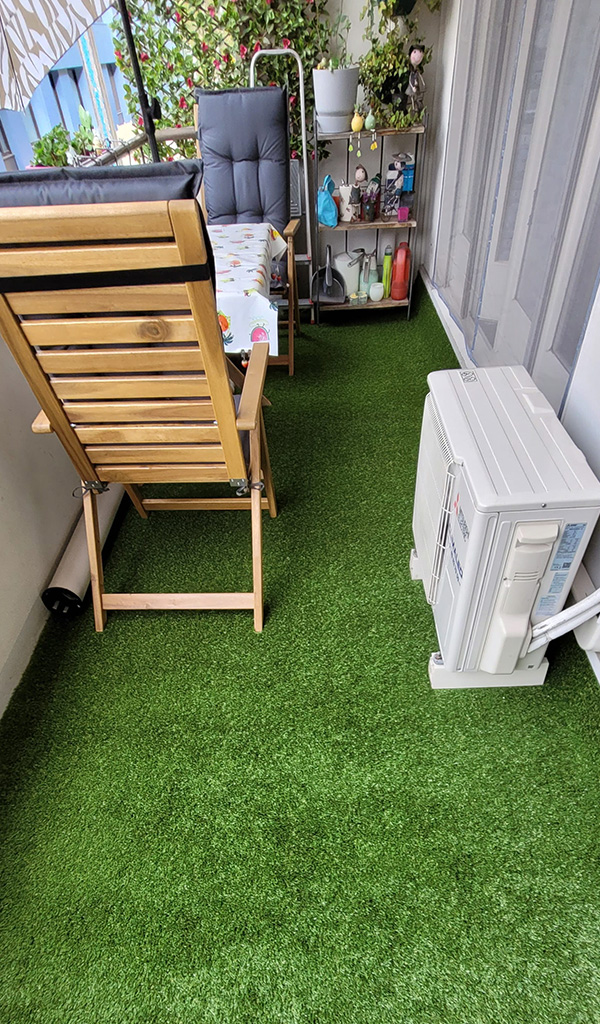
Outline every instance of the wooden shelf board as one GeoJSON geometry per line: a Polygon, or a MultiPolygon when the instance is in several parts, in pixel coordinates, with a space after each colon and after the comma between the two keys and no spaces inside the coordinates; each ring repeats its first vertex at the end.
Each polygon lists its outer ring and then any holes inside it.
{"type": "Polygon", "coordinates": [[[334,228],[319,224],[319,231],[348,231],[364,229],[383,230],[399,230],[416,228],[417,224],[416,220],[399,221],[395,220],[385,221],[378,219],[371,222],[365,221],[345,222],[341,222],[334,228]]]}
{"type": "MultiPolygon", "coordinates": [[[[423,134],[426,130],[422,124],[418,124],[405,129],[375,129],[376,136],[388,136],[423,134]]],[[[334,141],[340,139],[349,139],[355,136],[359,133],[349,131],[340,133],[322,134],[319,129],[318,137],[318,141],[334,141]]],[[[372,136],[373,132],[363,128],[360,134],[362,136],[372,136]]]]}
{"type": "Polygon", "coordinates": [[[400,300],[394,300],[390,298],[374,302],[369,299],[364,305],[352,305],[347,301],[343,303],[336,303],[334,304],[321,302],[319,306],[320,314],[328,311],[349,310],[357,311],[370,309],[400,307],[406,307],[410,304],[408,299],[400,300]]]}

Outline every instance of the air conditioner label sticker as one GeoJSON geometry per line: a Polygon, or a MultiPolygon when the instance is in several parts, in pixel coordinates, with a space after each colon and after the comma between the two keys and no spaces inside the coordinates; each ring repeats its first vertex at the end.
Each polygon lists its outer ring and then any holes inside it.
{"type": "Polygon", "coordinates": [[[549,595],[557,594],[561,593],[568,577],[568,572],[556,572],[553,577],[551,585],[548,591],[549,595]]]}
{"type": "Polygon", "coordinates": [[[556,610],[558,602],[558,596],[546,596],[540,599],[535,615],[548,616],[553,615],[556,610]]]}
{"type": "Polygon", "coordinates": [[[551,571],[554,572],[570,569],[576,553],[586,529],[586,523],[570,523],[565,526],[562,537],[551,566],[551,571]]]}
{"type": "Polygon", "coordinates": [[[461,585],[463,576],[463,570],[458,553],[454,539],[451,533],[449,533],[449,547],[452,565],[457,582],[461,585]]]}

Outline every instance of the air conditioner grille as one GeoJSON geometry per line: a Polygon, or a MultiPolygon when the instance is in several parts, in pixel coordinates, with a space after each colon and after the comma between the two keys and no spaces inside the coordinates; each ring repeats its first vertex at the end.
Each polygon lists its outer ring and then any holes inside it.
{"type": "Polygon", "coordinates": [[[433,426],[444,460],[447,466],[453,463],[454,459],[448,438],[444,429],[439,419],[438,413],[435,405],[432,401],[430,408],[433,426]]]}

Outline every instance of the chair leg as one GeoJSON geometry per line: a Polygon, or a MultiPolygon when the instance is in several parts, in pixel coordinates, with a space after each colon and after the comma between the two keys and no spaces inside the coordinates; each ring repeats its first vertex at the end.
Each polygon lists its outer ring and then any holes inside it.
{"type": "Polygon", "coordinates": [[[297,336],[300,336],[301,332],[300,310],[299,303],[299,296],[296,265],[294,262],[294,305],[296,325],[296,330],[297,336]]]}
{"type": "Polygon", "coordinates": [[[261,632],[263,628],[263,581],[262,558],[262,540],[260,452],[261,446],[259,427],[250,432],[251,501],[252,564],[253,563],[254,628],[256,632],[261,632]]]}
{"type": "Polygon", "coordinates": [[[131,484],[125,484],[124,488],[136,510],[143,519],[148,519],[148,514],[143,505],[141,490],[138,486],[131,484]]]}
{"type": "Polygon", "coordinates": [[[97,632],[102,632],[106,624],[106,612],[103,606],[104,580],[103,575],[102,554],[98,524],[97,505],[97,495],[93,492],[84,490],[83,497],[83,507],[90,572],[95,626],[97,632]]]}
{"type": "Polygon", "coordinates": [[[277,506],[271,470],[270,460],[262,411],[261,410],[260,419],[261,461],[265,492],[268,502],[268,509],[270,517],[274,519],[277,515],[277,506]]]}
{"type": "Polygon", "coordinates": [[[288,369],[289,375],[294,375],[294,355],[295,333],[295,310],[297,301],[295,249],[293,236],[288,239],[288,262],[287,266],[288,284],[288,369]]]}

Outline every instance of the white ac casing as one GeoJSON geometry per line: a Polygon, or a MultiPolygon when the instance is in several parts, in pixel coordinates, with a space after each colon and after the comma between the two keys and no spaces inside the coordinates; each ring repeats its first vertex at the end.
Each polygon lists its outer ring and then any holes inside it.
{"type": "Polygon", "coordinates": [[[432,655],[428,669],[433,688],[543,684],[548,665],[543,647],[527,655],[532,626],[561,610],[600,512],[600,483],[525,369],[519,366],[471,370],[440,371],[429,374],[419,454],[413,522],[415,548],[411,557],[411,575],[422,580],[428,602],[432,605],[440,652],[432,655]]]}

